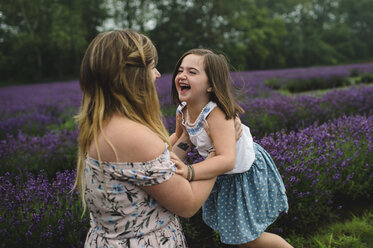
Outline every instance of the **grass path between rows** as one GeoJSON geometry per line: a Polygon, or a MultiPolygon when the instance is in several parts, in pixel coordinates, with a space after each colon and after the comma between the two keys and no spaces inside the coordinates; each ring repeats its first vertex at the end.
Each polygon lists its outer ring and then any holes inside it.
{"type": "Polygon", "coordinates": [[[292,236],[288,240],[294,247],[301,248],[369,248],[373,247],[373,207],[365,210],[361,216],[357,216],[352,214],[350,218],[344,221],[339,222],[323,227],[316,231],[316,233],[309,237],[292,236]]]}

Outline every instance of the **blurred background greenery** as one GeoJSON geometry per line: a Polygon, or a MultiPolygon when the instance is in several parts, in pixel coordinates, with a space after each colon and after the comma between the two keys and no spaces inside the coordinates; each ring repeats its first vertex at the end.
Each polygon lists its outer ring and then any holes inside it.
{"type": "Polygon", "coordinates": [[[0,0],[0,84],[27,83],[78,78],[81,59],[88,44],[97,33],[111,29],[130,28],[146,34],[153,40],[159,52],[159,62],[158,69],[163,73],[171,72],[177,60],[183,52],[194,47],[207,47],[225,53],[229,58],[234,70],[241,71],[259,69],[282,68],[343,64],[371,61],[373,57],[373,0],[241,0],[207,0],[203,1],[191,0],[12,0],[0,0]]]}

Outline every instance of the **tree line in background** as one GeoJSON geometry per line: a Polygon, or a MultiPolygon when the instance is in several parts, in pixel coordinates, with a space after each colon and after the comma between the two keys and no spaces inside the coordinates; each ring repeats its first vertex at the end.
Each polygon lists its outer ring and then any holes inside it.
{"type": "Polygon", "coordinates": [[[235,70],[241,71],[246,70],[311,66],[316,65],[330,65],[373,60],[373,0],[241,0],[207,0],[203,1],[191,0],[17,0],[0,0],[0,82],[9,82],[76,79],[79,74],[80,62],[88,44],[98,32],[109,29],[109,20],[116,28],[130,28],[146,34],[154,41],[159,53],[159,62],[158,69],[163,73],[171,72],[177,60],[185,50],[196,47],[206,47],[226,54],[235,70]]]}

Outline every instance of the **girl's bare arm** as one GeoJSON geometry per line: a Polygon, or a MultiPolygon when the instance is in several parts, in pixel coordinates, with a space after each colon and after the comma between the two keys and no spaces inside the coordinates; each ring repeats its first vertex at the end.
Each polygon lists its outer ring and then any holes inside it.
{"type": "Polygon", "coordinates": [[[194,180],[199,180],[213,178],[217,176],[225,173],[233,169],[235,164],[236,148],[236,144],[234,120],[226,120],[225,115],[219,108],[215,108],[210,114],[207,119],[209,127],[210,136],[213,141],[215,149],[215,155],[213,158],[194,164],[193,165],[195,173],[194,180]]]}

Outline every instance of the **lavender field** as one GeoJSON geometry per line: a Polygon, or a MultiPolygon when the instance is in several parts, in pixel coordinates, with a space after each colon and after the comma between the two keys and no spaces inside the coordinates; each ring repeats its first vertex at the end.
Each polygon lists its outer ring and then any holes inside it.
{"type": "MultiPolygon", "coordinates": [[[[269,87],[264,81],[279,78],[284,81],[294,79],[305,79],[315,77],[329,78],[336,76],[350,78],[353,70],[355,80],[359,81],[359,75],[373,73],[373,63],[338,66],[243,72],[232,72],[237,90],[237,97],[240,104],[247,112],[241,116],[242,122],[251,128],[255,140],[271,154],[284,180],[289,200],[289,212],[281,216],[275,224],[271,227],[271,231],[282,234],[285,238],[290,233],[304,234],[312,229],[335,220],[347,209],[351,208],[351,202],[373,202],[373,82],[358,84],[338,89],[330,89],[320,94],[284,94],[269,87]]],[[[82,209],[76,192],[70,192],[75,176],[75,164],[77,148],[77,132],[73,117],[78,111],[81,95],[78,81],[18,86],[0,87],[0,195],[2,200],[0,204],[0,247],[16,247],[26,243],[31,247],[82,247],[89,224],[87,215],[81,217],[82,209]]],[[[171,133],[174,129],[176,106],[170,101],[171,75],[163,75],[156,83],[164,116],[164,122],[171,133]]],[[[182,220],[189,245],[205,243],[219,247],[213,237],[207,240],[203,224],[197,215],[193,221],[182,220]]],[[[194,151],[189,154],[188,160],[192,162],[201,159],[194,151]]]]}

